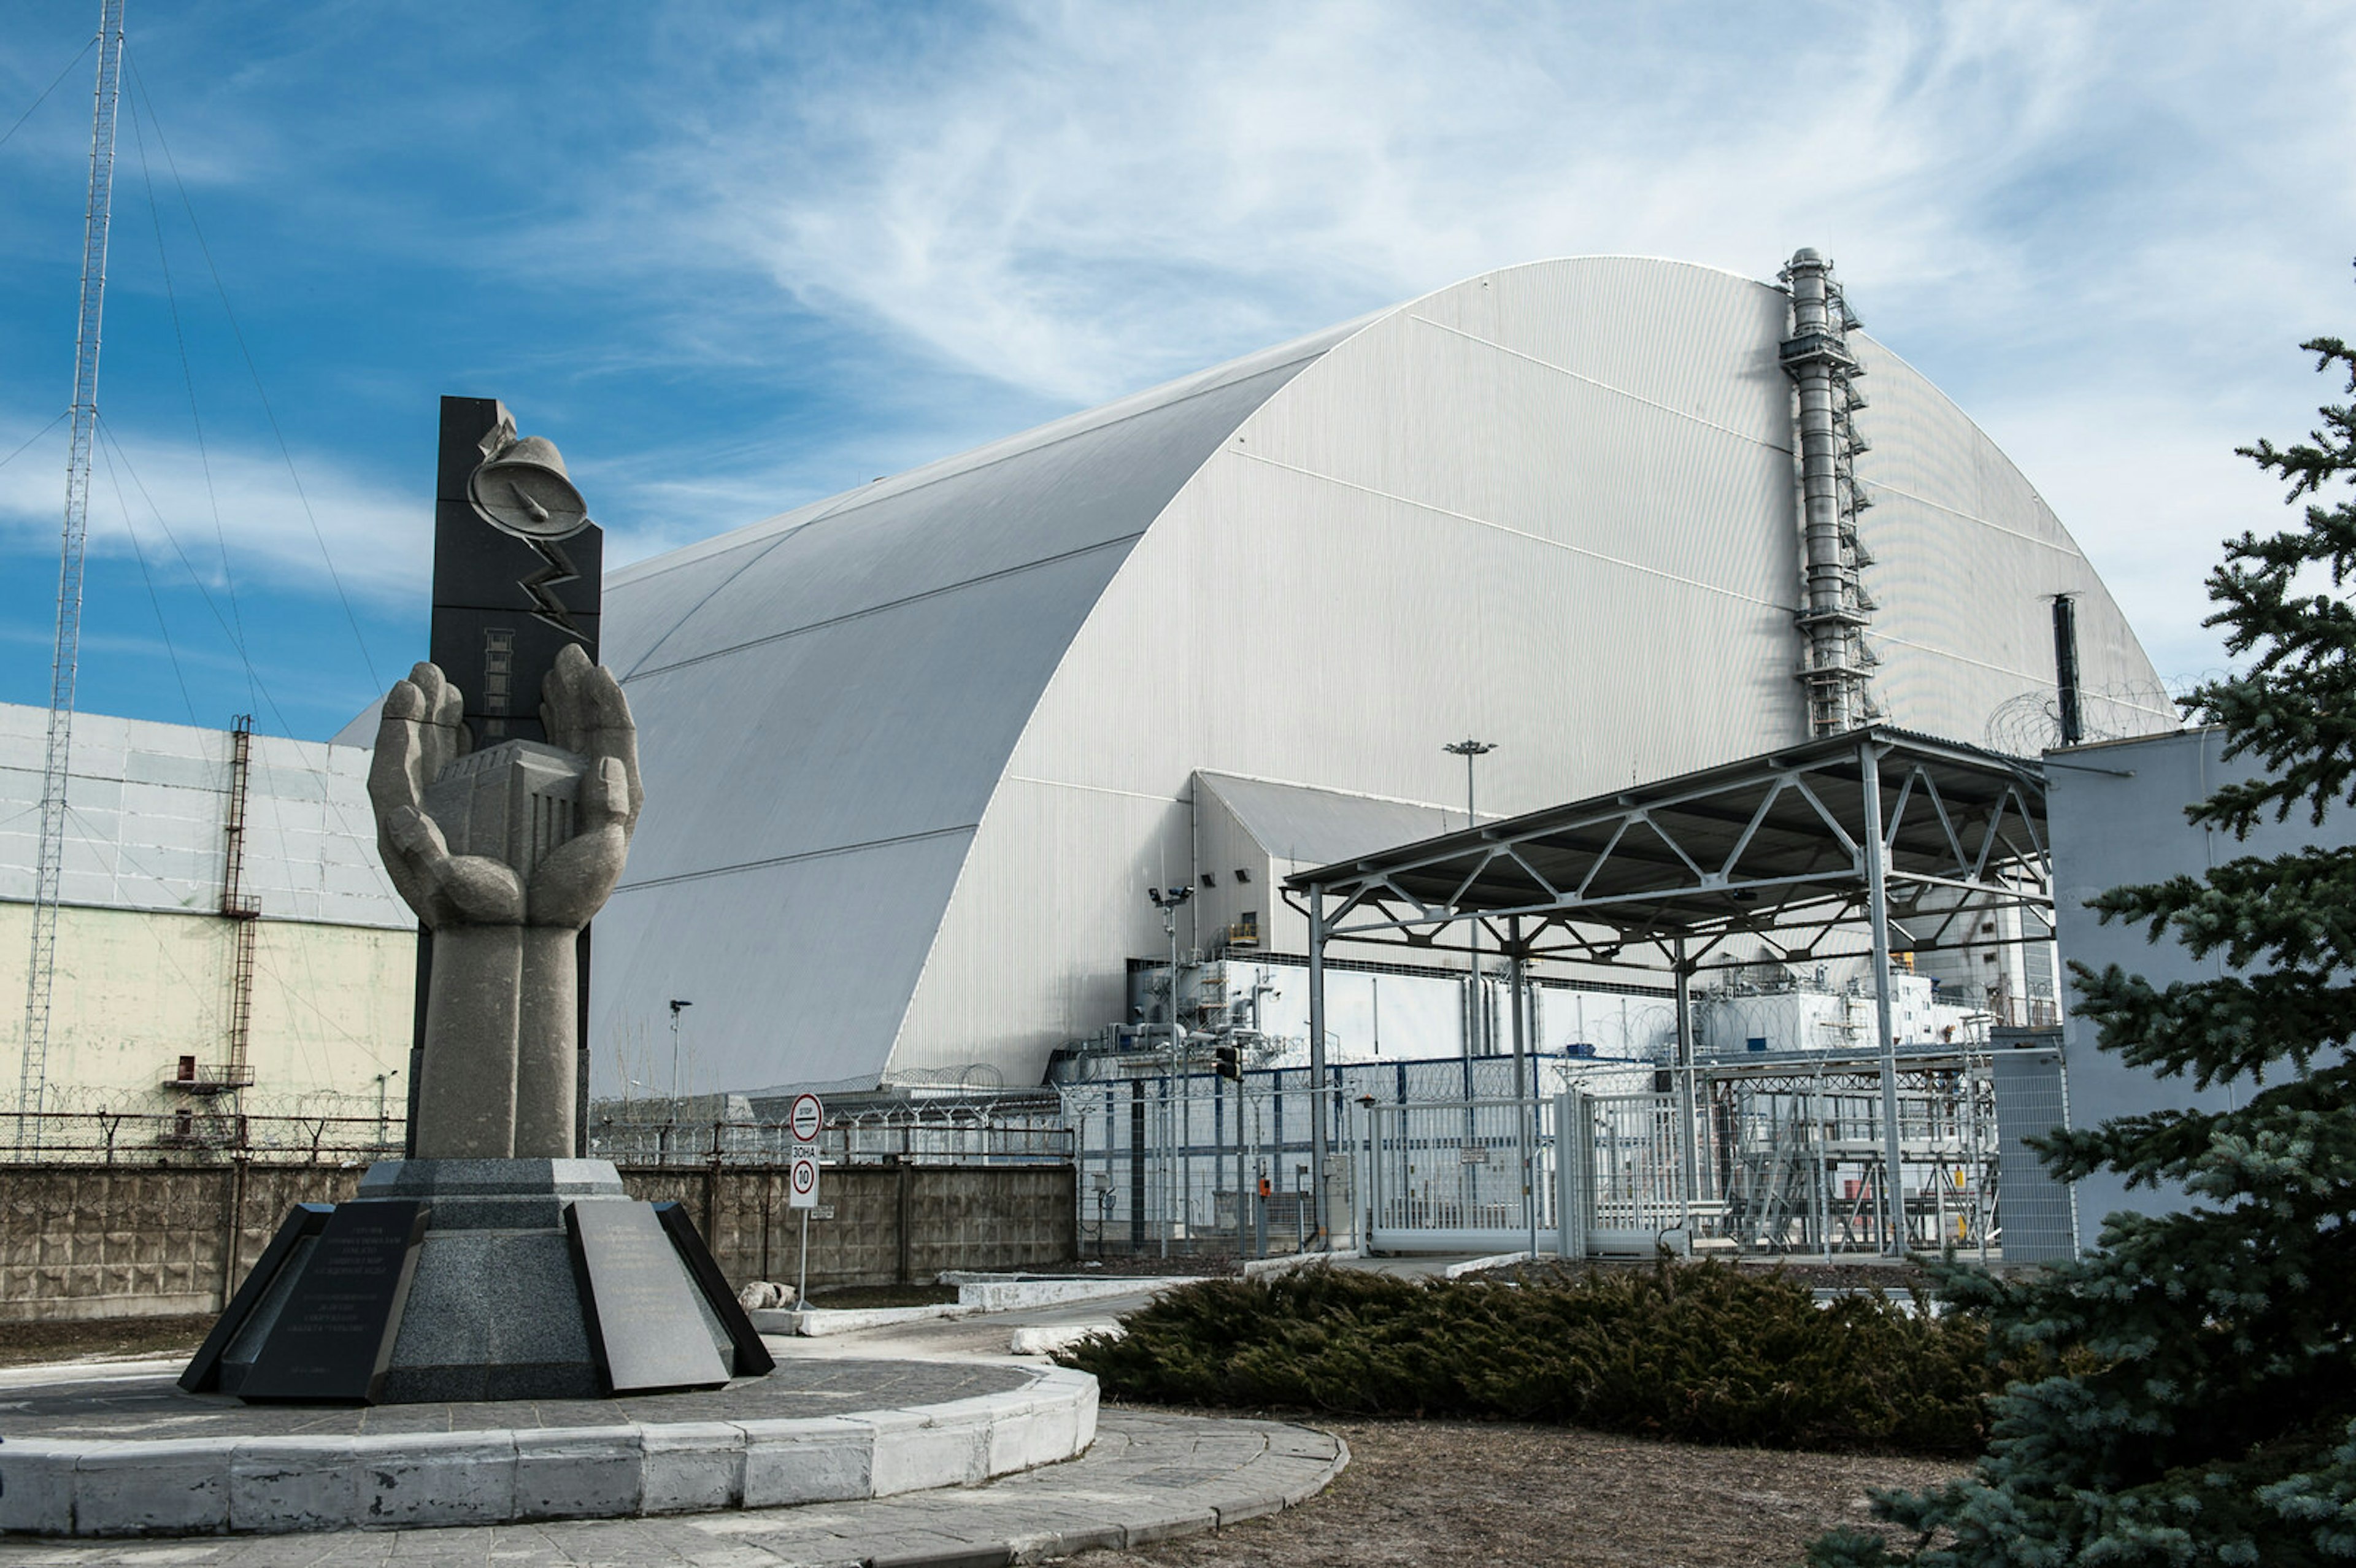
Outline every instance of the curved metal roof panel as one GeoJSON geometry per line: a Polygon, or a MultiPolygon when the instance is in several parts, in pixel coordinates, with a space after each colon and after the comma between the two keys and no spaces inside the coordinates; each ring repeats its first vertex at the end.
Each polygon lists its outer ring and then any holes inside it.
{"type": "Polygon", "coordinates": [[[1341,336],[1344,326],[614,574],[604,598],[603,659],[620,675],[638,720],[648,801],[624,880],[599,918],[592,1040],[626,1039],[657,1028],[669,997],[727,998],[694,1015],[701,1083],[877,1080],[969,840],[1040,691],[1133,542],[1238,422],[1341,336]]]}

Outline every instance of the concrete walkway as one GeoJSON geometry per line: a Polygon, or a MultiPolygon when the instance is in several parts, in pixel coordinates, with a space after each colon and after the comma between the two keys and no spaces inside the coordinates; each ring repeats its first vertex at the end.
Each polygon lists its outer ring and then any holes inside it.
{"type": "Polygon", "coordinates": [[[18,1536],[0,1540],[0,1566],[152,1564],[155,1568],[312,1568],[331,1563],[570,1568],[591,1563],[619,1568],[754,1568],[994,1564],[1034,1562],[1099,1546],[1124,1546],[1222,1526],[1297,1504],[1324,1488],[1347,1462],[1346,1449],[1336,1437],[1280,1423],[1106,1410],[1087,1456],[981,1485],[859,1502],[641,1519],[564,1521],[464,1529],[123,1541],[53,1541],[18,1536]]]}

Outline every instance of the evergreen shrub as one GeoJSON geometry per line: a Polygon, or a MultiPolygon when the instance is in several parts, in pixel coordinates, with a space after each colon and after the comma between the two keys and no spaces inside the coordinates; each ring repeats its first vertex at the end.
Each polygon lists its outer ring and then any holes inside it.
{"type": "Polygon", "coordinates": [[[1816,1307],[1809,1290],[1788,1279],[1715,1264],[1664,1264],[1519,1284],[1420,1281],[1315,1266],[1263,1280],[1218,1279],[1174,1289],[1125,1321],[1126,1339],[1087,1340],[1058,1359],[1098,1376],[1107,1393],[1133,1401],[1223,1407],[1297,1409],[1355,1415],[1491,1417],[1556,1423],[1707,1444],[1949,1454],[1975,1451],[1983,1437],[1981,1401],[2005,1376],[1987,1360],[1985,1330],[1968,1317],[1915,1317],[1877,1292],[1816,1307]]]}

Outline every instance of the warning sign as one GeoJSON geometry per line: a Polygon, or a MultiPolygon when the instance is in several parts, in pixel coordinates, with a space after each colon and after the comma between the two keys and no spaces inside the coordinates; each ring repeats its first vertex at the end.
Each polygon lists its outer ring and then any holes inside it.
{"type": "Polygon", "coordinates": [[[801,1093],[792,1102],[787,1121],[788,1129],[796,1143],[806,1144],[816,1143],[823,1125],[822,1103],[816,1094],[801,1093]]]}

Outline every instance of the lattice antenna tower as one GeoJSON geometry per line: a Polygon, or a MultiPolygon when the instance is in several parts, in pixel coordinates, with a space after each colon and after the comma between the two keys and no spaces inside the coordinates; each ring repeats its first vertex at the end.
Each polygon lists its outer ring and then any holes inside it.
{"type": "Polygon", "coordinates": [[[67,789],[79,656],[90,483],[97,413],[96,396],[123,36],[123,0],[102,0],[100,29],[68,473],[42,791],[37,867],[18,1099],[20,1149],[37,1149],[46,1090],[67,789]]]}

